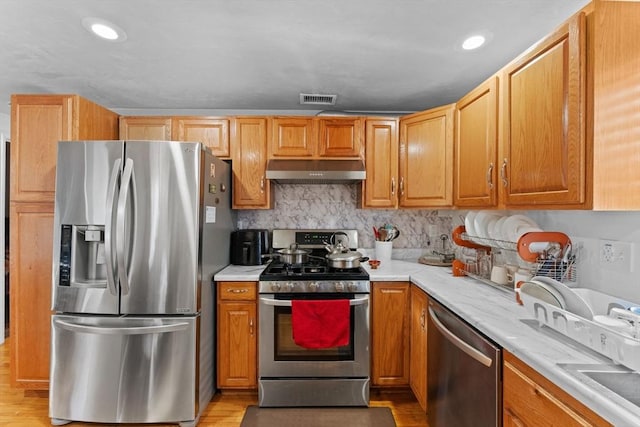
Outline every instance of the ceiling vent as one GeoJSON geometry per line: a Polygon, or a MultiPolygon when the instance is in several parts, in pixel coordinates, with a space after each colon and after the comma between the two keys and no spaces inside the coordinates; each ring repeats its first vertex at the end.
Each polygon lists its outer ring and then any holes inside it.
{"type": "Polygon", "coordinates": [[[315,94],[306,94],[300,93],[300,104],[305,105],[335,105],[337,97],[337,95],[315,94]]]}

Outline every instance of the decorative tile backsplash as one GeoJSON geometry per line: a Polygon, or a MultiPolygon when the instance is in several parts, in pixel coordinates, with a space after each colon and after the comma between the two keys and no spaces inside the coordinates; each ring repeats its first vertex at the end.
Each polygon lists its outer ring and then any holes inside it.
{"type": "Polygon", "coordinates": [[[305,229],[340,228],[357,229],[359,233],[359,248],[370,248],[374,246],[373,226],[380,226],[387,222],[397,226],[401,234],[394,242],[394,248],[413,248],[432,249],[441,244],[439,237],[442,233],[450,236],[452,225],[452,216],[446,212],[440,212],[436,210],[384,209],[358,209],[358,184],[275,184],[274,193],[274,208],[270,210],[239,210],[237,214],[238,228],[293,229],[305,229]]]}

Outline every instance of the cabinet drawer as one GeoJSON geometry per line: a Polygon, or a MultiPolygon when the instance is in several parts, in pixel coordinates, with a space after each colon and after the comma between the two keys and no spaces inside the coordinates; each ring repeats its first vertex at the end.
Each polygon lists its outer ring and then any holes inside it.
{"type": "Polygon", "coordinates": [[[217,284],[218,290],[218,301],[240,301],[255,300],[257,292],[255,282],[220,282],[217,284]]]}
{"type": "Polygon", "coordinates": [[[589,409],[509,353],[504,351],[503,380],[503,407],[504,425],[545,427],[561,426],[565,427],[592,426],[609,426],[611,425],[589,409]]]}

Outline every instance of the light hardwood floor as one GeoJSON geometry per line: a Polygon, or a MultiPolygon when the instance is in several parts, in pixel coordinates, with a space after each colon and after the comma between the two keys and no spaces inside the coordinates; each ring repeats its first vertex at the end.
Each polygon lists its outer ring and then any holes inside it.
{"type": "MultiPolygon", "coordinates": [[[[7,339],[4,344],[0,346],[0,426],[7,427],[25,427],[50,426],[48,414],[48,391],[26,391],[19,389],[13,389],[9,387],[10,343],[7,339]]],[[[227,394],[217,394],[202,415],[199,426],[239,427],[246,407],[257,403],[257,395],[253,393],[232,393],[227,394]]],[[[411,393],[405,390],[397,391],[372,391],[370,406],[387,406],[391,408],[398,427],[423,427],[427,426],[426,416],[411,393]]],[[[74,422],[67,426],[97,426],[100,424],[74,422]]],[[[160,424],[153,424],[154,427],[165,426],[160,424]]]]}

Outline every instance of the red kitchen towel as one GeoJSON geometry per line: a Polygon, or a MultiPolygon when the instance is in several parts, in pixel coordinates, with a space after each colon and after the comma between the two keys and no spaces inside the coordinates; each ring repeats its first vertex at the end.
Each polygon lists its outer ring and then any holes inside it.
{"type": "Polygon", "coordinates": [[[292,330],[294,342],[298,345],[310,349],[321,349],[348,345],[350,340],[350,300],[292,300],[292,330]]]}

